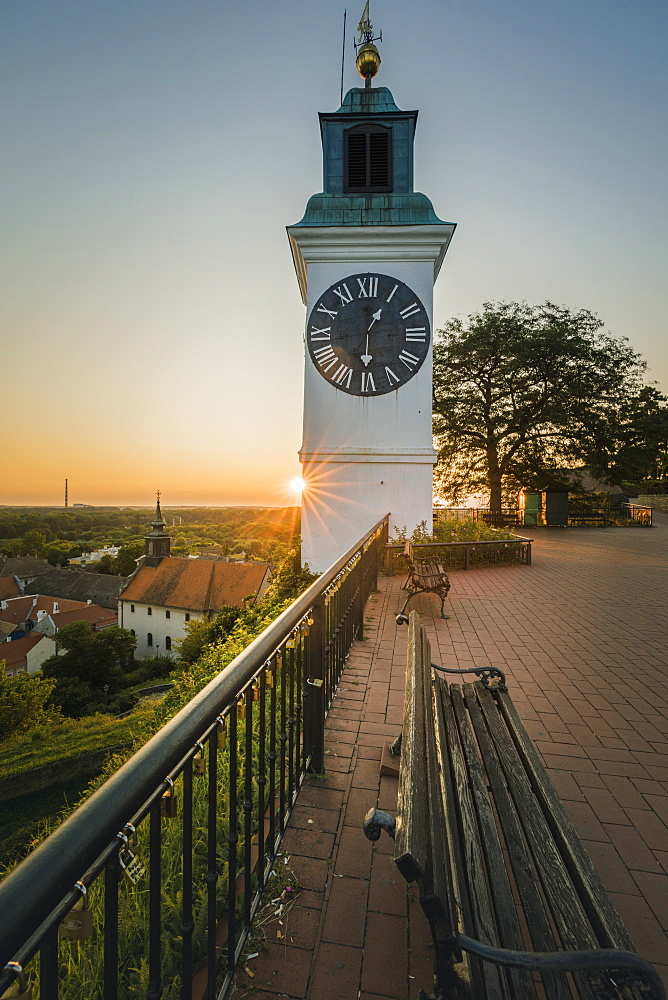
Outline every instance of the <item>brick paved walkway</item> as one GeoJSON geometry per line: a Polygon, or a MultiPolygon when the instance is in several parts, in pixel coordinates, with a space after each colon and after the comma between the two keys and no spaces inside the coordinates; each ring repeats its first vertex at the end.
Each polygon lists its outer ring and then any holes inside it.
{"type": "MultiPolygon", "coordinates": [[[[499,665],[507,672],[510,692],[595,863],[642,955],[659,967],[668,982],[668,591],[668,515],[659,515],[654,529],[546,529],[535,531],[534,566],[453,572],[449,622],[436,617],[440,602],[430,594],[411,602],[420,610],[432,640],[432,652],[445,666],[499,665]]],[[[276,1000],[277,995],[307,1000],[368,1000],[416,998],[419,987],[431,987],[431,948],[425,919],[391,859],[392,843],[385,835],[374,848],[363,836],[360,823],[370,805],[394,810],[397,779],[378,775],[382,749],[399,731],[402,716],[406,629],[396,629],[394,618],[402,599],[399,577],[381,580],[381,592],[368,603],[366,640],[355,645],[327,723],[327,776],[303,787],[283,846],[304,889],[280,924],[268,926],[268,949],[248,963],[255,977],[239,972],[239,998],[252,989],[253,1000],[276,1000]]]]}

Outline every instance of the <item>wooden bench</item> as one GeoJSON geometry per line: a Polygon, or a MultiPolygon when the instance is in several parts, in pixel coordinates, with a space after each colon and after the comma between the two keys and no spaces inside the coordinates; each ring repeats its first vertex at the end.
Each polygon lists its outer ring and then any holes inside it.
{"type": "Polygon", "coordinates": [[[609,517],[604,511],[597,513],[569,513],[568,520],[568,524],[572,526],[579,524],[587,525],[589,524],[602,527],[607,527],[609,523],[609,517]]]}
{"type": "Polygon", "coordinates": [[[503,1000],[566,1000],[570,998],[666,998],[661,980],[651,965],[640,958],[546,772],[508,694],[503,673],[496,669],[445,670],[432,664],[429,642],[416,612],[410,614],[405,704],[396,820],[379,810],[370,810],[363,824],[368,839],[377,840],[385,828],[395,840],[394,861],[408,883],[417,882],[421,906],[430,924],[434,947],[434,997],[440,1000],[503,1000]],[[473,683],[447,683],[445,673],[475,673],[480,678],[473,683]]]}
{"type": "Polygon", "coordinates": [[[397,624],[408,624],[408,618],[405,612],[410,600],[419,593],[435,593],[441,598],[441,617],[447,620],[449,616],[444,613],[444,602],[450,589],[451,585],[447,572],[441,562],[437,558],[427,559],[419,559],[415,557],[413,547],[410,541],[406,541],[403,554],[409,565],[408,575],[401,589],[411,591],[396,619],[397,624]]]}

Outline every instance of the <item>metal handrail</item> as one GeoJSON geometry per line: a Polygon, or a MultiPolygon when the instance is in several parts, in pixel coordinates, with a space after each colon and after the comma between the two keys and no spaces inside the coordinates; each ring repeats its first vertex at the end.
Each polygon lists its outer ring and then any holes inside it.
{"type": "MultiPolygon", "coordinates": [[[[95,867],[91,882],[121,847],[117,837],[128,823],[136,823],[151,811],[153,824],[156,805],[159,824],[160,800],[169,783],[190,761],[194,746],[214,737],[218,721],[244,697],[248,702],[251,683],[310,614],[315,618],[315,636],[308,636],[302,660],[311,676],[321,678],[311,705],[324,716],[347,653],[339,633],[345,630],[348,647],[362,630],[363,604],[374,581],[387,533],[389,515],[385,516],[338,560],[122,766],[13,871],[0,883],[0,991],[10,979],[1,970],[20,953],[23,962],[33,954],[72,900],[72,887],[95,867]],[[348,577],[376,540],[378,544],[373,567],[366,567],[335,621],[328,609],[339,583],[348,577]]],[[[324,751],[322,745],[305,746],[306,739],[322,742],[325,718],[305,723],[301,738],[304,749],[296,748],[294,758],[314,760],[321,771],[324,751]]]]}
{"type": "MultiPolygon", "coordinates": [[[[495,539],[455,541],[449,542],[444,541],[422,542],[412,542],[413,548],[447,547],[489,545],[496,545],[520,543],[532,543],[534,539],[516,535],[512,538],[508,539],[495,539]]],[[[403,550],[405,543],[403,542],[397,543],[389,542],[386,547],[395,550],[403,550]]]]}

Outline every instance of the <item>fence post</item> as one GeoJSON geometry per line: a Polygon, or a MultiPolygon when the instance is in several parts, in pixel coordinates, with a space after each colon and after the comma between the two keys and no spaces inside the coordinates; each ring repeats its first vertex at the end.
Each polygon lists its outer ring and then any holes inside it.
{"type": "Polygon", "coordinates": [[[470,568],[470,547],[467,543],[464,550],[465,556],[465,562],[464,569],[467,570],[470,568]]]}
{"type": "Polygon", "coordinates": [[[307,688],[305,702],[304,734],[307,754],[310,758],[309,770],[314,773],[324,773],[325,693],[325,622],[326,612],[324,596],[320,596],[314,603],[312,611],[313,623],[310,627],[308,637],[306,682],[307,688]]]}

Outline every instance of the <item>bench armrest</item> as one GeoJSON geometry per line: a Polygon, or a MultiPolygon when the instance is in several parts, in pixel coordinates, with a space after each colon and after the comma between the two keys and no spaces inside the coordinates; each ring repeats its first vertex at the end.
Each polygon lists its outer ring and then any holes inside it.
{"type": "MultiPolygon", "coordinates": [[[[667,1000],[662,980],[651,964],[635,953],[612,949],[601,949],[593,951],[528,952],[492,947],[461,934],[457,937],[459,945],[464,950],[494,964],[527,970],[593,973],[598,971],[623,970],[624,978],[630,984],[640,978],[648,988],[650,1000],[667,1000]]],[[[612,982],[610,992],[596,995],[615,997],[619,995],[612,982]]],[[[618,973],[613,980],[617,987],[622,986],[621,978],[618,973]]]]}

